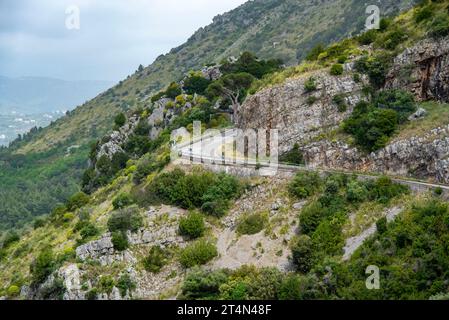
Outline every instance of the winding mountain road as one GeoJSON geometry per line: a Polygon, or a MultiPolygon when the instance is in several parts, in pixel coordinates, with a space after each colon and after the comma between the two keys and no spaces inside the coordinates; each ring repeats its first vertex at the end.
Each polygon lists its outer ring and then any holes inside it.
{"type": "MultiPolygon", "coordinates": [[[[202,138],[183,144],[175,146],[180,158],[198,164],[202,164],[206,166],[209,164],[227,167],[241,167],[257,169],[261,170],[266,169],[274,170],[274,172],[282,172],[293,173],[301,171],[311,171],[324,174],[329,173],[338,173],[348,175],[356,175],[359,179],[366,180],[375,179],[379,177],[378,173],[369,174],[352,171],[348,171],[327,169],[323,169],[305,166],[292,165],[284,163],[271,164],[267,163],[258,164],[256,159],[246,159],[233,155],[229,155],[224,151],[226,147],[233,146],[234,141],[240,138],[235,129],[227,129],[220,135],[207,135],[202,138]]],[[[447,194],[449,194],[449,185],[440,184],[388,175],[394,182],[409,186],[412,191],[421,192],[441,188],[447,194]]]]}

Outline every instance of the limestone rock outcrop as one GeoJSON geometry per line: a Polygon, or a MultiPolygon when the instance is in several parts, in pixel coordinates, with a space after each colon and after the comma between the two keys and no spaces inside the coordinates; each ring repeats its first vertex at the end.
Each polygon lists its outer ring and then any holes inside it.
{"type": "Polygon", "coordinates": [[[265,89],[248,98],[240,108],[237,126],[244,129],[279,129],[279,148],[281,153],[289,150],[295,142],[305,142],[321,134],[323,130],[335,128],[350,115],[354,107],[363,97],[363,81],[359,83],[354,81],[352,75],[345,75],[338,77],[331,76],[324,72],[317,72],[311,75],[287,80],[284,84],[265,89]],[[333,101],[336,95],[342,95],[348,110],[339,113],[338,107],[333,101]],[[316,84],[316,89],[309,92],[305,89],[305,84],[312,76],[316,84]]]}
{"type": "Polygon", "coordinates": [[[396,88],[405,89],[413,93],[417,99],[421,101],[432,99],[444,102],[449,102],[449,36],[438,40],[430,38],[422,41],[412,47],[407,49],[401,54],[395,58],[394,65],[387,78],[386,88],[396,88]]]}

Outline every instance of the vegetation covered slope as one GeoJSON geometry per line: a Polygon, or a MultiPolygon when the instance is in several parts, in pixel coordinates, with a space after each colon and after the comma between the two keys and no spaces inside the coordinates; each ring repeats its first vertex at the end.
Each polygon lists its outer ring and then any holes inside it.
{"type": "MultiPolygon", "coordinates": [[[[160,173],[169,141],[165,140],[155,149],[142,157],[137,156],[126,162],[122,168],[107,179],[108,183],[90,196],[80,193],[76,194],[63,206],[54,211],[47,219],[35,221],[35,230],[28,230],[22,238],[11,232],[4,237],[0,254],[1,262],[3,294],[15,298],[21,285],[31,285],[36,290],[57,268],[77,265],[85,271],[81,289],[89,298],[97,298],[99,294],[111,294],[113,287],[125,288],[124,292],[131,292],[136,284],[126,276],[124,264],[118,263],[106,268],[99,261],[79,260],[75,257],[75,249],[87,244],[92,240],[103,239],[105,232],[110,231],[111,250],[120,255],[128,249],[138,258],[136,267],[152,274],[177,262],[181,268],[163,276],[160,281],[183,277],[183,272],[193,266],[207,263],[217,257],[217,250],[213,243],[220,226],[218,219],[226,215],[230,205],[240,195],[241,183],[229,176],[198,172],[186,175],[178,170],[160,173]],[[201,212],[197,214],[183,216],[179,222],[179,234],[185,237],[178,245],[165,251],[161,248],[144,246],[129,241],[140,228],[147,228],[153,234],[171,224],[177,226],[178,221],[164,211],[161,217],[152,217],[150,205],[156,205],[162,202],[201,212]],[[209,223],[205,229],[201,216],[209,223]],[[144,215],[151,216],[148,221],[144,215]],[[195,238],[201,239],[190,243],[195,238]]],[[[300,212],[299,221],[302,233],[291,241],[292,257],[298,272],[287,275],[273,269],[258,270],[243,268],[234,272],[220,270],[208,276],[195,269],[188,275],[181,291],[188,298],[285,298],[303,299],[324,298],[360,298],[361,270],[366,264],[357,253],[349,263],[340,263],[344,241],[343,231],[351,212],[373,207],[382,208],[396,201],[402,205],[412,202],[406,197],[408,190],[392,183],[384,177],[373,183],[362,183],[353,178],[331,176],[324,179],[313,175],[304,177],[300,175],[293,180],[289,191],[292,202],[300,200],[309,202],[300,212]],[[248,289],[247,284],[258,284],[248,289]],[[288,288],[300,288],[295,291],[288,288]]],[[[440,271],[446,267],[445,238],[438,242],[430,232],[437,231],[438,236],[446,233],[447,208],[437,192],[416,201],[415,206],[406,206],[405,216],[413,221],[402,226],[379,224],[379,232],[386,232],[391,241],[386,241],[380,248],[378,243],[368,243],[364,249],[371,251],[369,259],[384,267],[388,277],[388,288],[399,288],[402,279],[413,278],[412,286],[405,292],[391,290],[383,296],[371,295],[366,297],[399,298],[428,297],[447,292],[447,273],[440,271]],[[434,245],[443,252],[441,261],[427,251],[434,245]],[[382,257],[392,250],[398,251],[398,260],[382,257]],[[425,234],[413,248],[413,236],[417,233],[425,234]],[[423,282],[426,277],[438,283],[434,286],[423,282]],[[408,267],[396,272],[405,263],[408,267]],[[394,271],[387,270],[393,262],[394,271]],[[412,269],[418,264],[419,273],[412,269]]],[[[269,227],[271,221],[266,212],[257,212],[238,222],[237,231],[243,235],[253,235],[269,227]]],[[[46,298],[59,298],[66,288],[56,279],[44,292],[46,298]]],[[[184,94],[170,98],[171,108],[176,107],[184,94]]],[[[138,110],[144,119],[151,107],[138,110]]],[[[391,37],[392,33],[383,31],[375,37],[391,37]]],[[[411,22],[414,11],[404,15],[411,22]]],[[[208,126],[217,127],[210,117],[208,126]]],[[[179,115],[192,121],[188,113],[179,115]]],[[[266,210],[270,210],[271,204],[265,203],[266,210]]],[[[206,110],[213,100],[206,102],[206,110]]],[[[320,66],[327,69],[328,64],[320,66]]]]}
{"type": "MultiPolygon", "coordinates": [[[[0,167],[3,177],[0,182],[0,227],[13,226],[20,220],[19,226],[31,217],[46,213],[49,207],[54,207],[61,199],[66,199],[66,195],[75,190],[74,185],[80,177],[79,166],[84,164],[80,160],[87,152],[77,153],[76,148],[87,151],[90,143],[102,136],[112,128],[113,119],[117,113],[134,108],[147,107],[152,94],[166,86],[172,81],[179,79],[191,69],[198,69],[209,63],[215,63],[232,55],[237,56],[243,51],[250,50],[262,58],[279,58],[288,64],[293,64],[305,55],[307,51],[317,43],[327,44],[343,38],[347,35],[360,32],[366,19],[365,6],[356,0],[321,1],[275,0],[257,0],[248,2],[232,11],[215,18],[212,24],[199,30],[184,44],[159,58],[147,68],[140,67],[135,73],[111,89],[79,107],[43,130],[36,130],[22,141],[16,141],[11,149],[0,152],[0,167]],[[32,173],[20,172],[15,161],[11,158],[11,154],[24,154],[32,173]],[[56,197],[52,191],[47,192],[49,179],[61,189],[61,196],[56,197]],[[40,189],[39,202],[35,198],[36,191],[40,189]],[[73,153],[66,153],[69,147],[75,148],[73,153]],[[60,163],[59,169],[55,170],[55,162],[60,163]],[[45,201],[45,205],[35,203],[45,201]],[[21,202],[21,207],[14,205],[21,202]],[[69,165],[76,162],[77,166],[69,165]]],[[[411,5],[415,1],[409,0],[394,1],[388,0],[380,5],[382,14],[387,15],[411,5]]]]}

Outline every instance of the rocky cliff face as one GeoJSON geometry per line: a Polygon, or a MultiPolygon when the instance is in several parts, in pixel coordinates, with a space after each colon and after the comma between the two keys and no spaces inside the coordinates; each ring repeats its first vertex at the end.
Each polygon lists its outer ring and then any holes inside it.
{"type": "Polygon", "coordinates": [[[387,78],[386,88],[404,88],[413,93],[419,101],[432,99],[444,102],[449,102],[449,37],[438,40],[430,39],[423,40],[413,47],[407,49],[395,59],[393,67],[387,78]]]}
{"type": "Polygon", "coordinates": [[[280,152],[284,152],[290,149],[293,144],[297,142],[303,144],[309,140],[318,136],[325,130],[330,130],[335,128],[350,115],[355,104],[361,100],[363,83],[356,83],[351,75],[335,77],[321,71],[303,77],[287,80],[284,84],[263,90],[248,98],[240,108],[237,126],[244,129],[279,129],[279,142],[280,152]],[[340,112],[333,100],[336,95],[343,95],[347,107],[346,111],[340,112]],[[315,79],[316,90],[308,92],[305,88],[305,83],[311,78],[315,79]]]}
{"type": "Polygon", "coordinates": [[[330,169],[340,169],[353,171],[374,172],[385,174],[408,176],[424,179],[430,179],[438,182],[449,183],[449,126],[445,128],[440,128],[432,130],[423,136],[417,136],[402,140],[392,142],[386,147],[374,153],[367,155],[341,141],[332,141],[324,140],[307,145],[303,149],[305,159],[308,166],[330,169]]]}
{"type": "MultiPolygon", "coordinates": [[[[287,80],[284,84],[263,90],[247,99],[240,109],[238,126],[242,128],[279,128],[279,137],[280,153],[287,151],[296,143],[300,144],[307,165],[311,167],[392,174],[432,180],[439,182],[449,183],[449,127],[436,128],[423,135],[410,137],[404,140],[394,140],[385,148],[368,155],[342,141],[321,139],[322,134],[338,127],[340,123],[350,115],[354,105],[363,98],[362,87],[366,79],[359,83],[355,83],[349,72],[344,76],[334,77],[322,72],[316,72],[300,78],[287,80]],[[337,95],[342,95],[348,107],[345,112],[339,112],[333,98],[337,95]],[[309,93],[304,89],[305,83],[312,76],[316,81],[317,89],[309,93]]],[[[441,40],[426,39],[396,57],[387,78],[386,89],[404,89],[413,93],[418,101],[435,100],[442,102],[449,102],[449,37],[441,40]]],[[[425,111],[421,109],[413,116],[420,117],[425,116],[425,111]]],[[[345,70],[352,71],[351,64],[347,64],[345,70]]]]}

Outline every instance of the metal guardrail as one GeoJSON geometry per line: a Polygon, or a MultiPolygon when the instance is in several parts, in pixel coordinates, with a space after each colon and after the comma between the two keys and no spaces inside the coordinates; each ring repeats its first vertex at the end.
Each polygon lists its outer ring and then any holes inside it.
{"type": "MultiPolygon", "coordinates": [[[[188,158],[191,162],[196,160],[200,163],[207,161],[211,162],[212,164],[225,166],[240,167],[243,165],[244,167],[265,168],[272,168],[272,166],[261,163],[257,163],[257,159],[249,159],[249,161],[238,162],[234,163],[234,159],[227,159],[223,157],[219,158],[208,157],[203,155],[199,155],[193,154],[190,149],[188,155],[184,155],[182,148],[189,147],[198,142],[203,142],[216,137],[216,135],[207,135],[184,144],[176,146],[181,153],[181,157],[188,158]]],[[[293,165],[286,163],[279,162],[274,164],[277,170],[290,171],[288,172],[311,171],[322,173],[353,175],[366,179],[374,179],[380,176],[380,174],[370,174],[353,171],[336,170],[315,168],[304,166],[293,165]]],[[[408,179],[401,177],[386,175],[391,178],[394,182],[411,186],[422,187],[428,189],[442,188],[444,190],[449,192],[449,185],[433,183],[429,183],[424,181],[414,180],[408,179]]],[[[222,138],[226,139],[226,133],[234,129],[225,129],[224,134],[222,138]]]]}
{"type": "MultiPolygon", "coordinates": [[[[190,153],[186,154],[182,153],[181,157],[187,160],[196,161],[200,164],[202,164],[207,161],[214,165],[218,165],[232,167],[252,167],[255,169],[260,168],[273,168],[272,166],[265,164],[259,164],[253,158],[251,162],[239,162],[234,163],[234,159],[216,158],[200,155],[190,153]]],[[[338,170],[314,168],[310,167],[293,165],[280,162],[282,163],[273,164],[277,170],[292,172],[307,171],[312,171],[320,173],[335,174],[354,175],[361,178],[368,179],[377,179],[380,175],[362,173],[358,172],[338,170]]],[[[387,175],[385,175],[391,178],[393,182],[411,186],[422,187],[426,189],[433,189],[440,188],[449,192],[449,186],[444,184],[429,183],[427,182],[394,177],[387,175]]]]}

